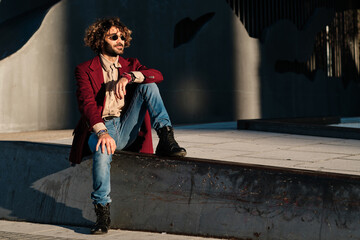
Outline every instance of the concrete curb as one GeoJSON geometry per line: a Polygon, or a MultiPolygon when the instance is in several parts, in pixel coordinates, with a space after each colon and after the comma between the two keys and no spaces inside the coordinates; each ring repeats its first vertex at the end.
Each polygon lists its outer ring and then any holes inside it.
{"type": "Polygon", "coordinates": [[[89,160],[75,167],[71,167],[68,161],[68,155],[70,150],[70,146],[51,144],[47,144],[24,142],[12,142],[2,141],[0,145],[0,162],[1,166],[0,181],[0,185],[2,196],[0,199],[0,218],[10,220],[19,220],[42,223],[65,224],[83,226],[89,226],[95,218],[89,196],[92,188],[91,173],[91,164],[89,160]]]}
{"type": "MultiPolygon", "coordinates": [[[[140,230],[202,236],[229,237],[248,239],[274,238],[279,239],[359,239],[360,231],[357,226],[360,221],[360,176],[280,168],[189,158],[162,158],[152,155],[119,152],[114,155],[112,166],[112,227],[129,230],[140,230]]],[[[62,145],[2,141],[0,145],[0,164],[2,165],[0,177],[0,191],[5,197],[0,197],[0,218],[3,219],[67,225],[89,226],[95,218],[90,198],[91,186],[91,159],[71,168],[67,160],[70,147],[62,145]]]]}

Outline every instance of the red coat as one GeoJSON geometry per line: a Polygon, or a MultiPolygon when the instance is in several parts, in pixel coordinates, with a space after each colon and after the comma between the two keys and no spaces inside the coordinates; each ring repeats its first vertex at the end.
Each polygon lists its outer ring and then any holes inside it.
{"type": "MultiPolygon", "coordinates": [[[[75,163],[80,163],[83,157],[91,154],[88,148],[87,142],[93,126],[97,123],[103,122],[102,115],[103,108],[105,101],[104,78],[99,56],[94,58],[77,66],[75,70],[75,74],[77,85],[77,90],[76,92],[81,118],[76,127],[73,134],[74,135],[73,142],[70,154],[69,161],[75,163]]],[[[135,58],[123,58],[119,56],[119,62],[122,67],[118,68],[119,72],[119,77],[123,72],[140,71],[145,77],[144,83],[158,83],[162,81],[163,77],[161,73],[154,69],[150,69],[140,64],[140,62],[135,58]]],[[[139,135],[134,145],[138,146],[131,146],[130,149],[139,151],[145,153],[153,153],[150,118],[147,112],[139,135]]],[[[126,97],[131,97],[131,88],[137,84],[127,86],[127,93],[126,97]]]]}

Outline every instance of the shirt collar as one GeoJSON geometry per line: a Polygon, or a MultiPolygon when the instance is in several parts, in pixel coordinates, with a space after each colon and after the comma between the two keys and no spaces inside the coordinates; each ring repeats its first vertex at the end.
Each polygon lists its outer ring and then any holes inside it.
{"type": "Polygon", "coordinates": [[[116,58],[116,61],[114,63],[105,58],[100,52],[100,61],[103,68],[106,72],[107,72],[111,70],[110,66],[112,65],[116,68],[120,68],[122,67],[118,60],[118,58],[116,58]]]}

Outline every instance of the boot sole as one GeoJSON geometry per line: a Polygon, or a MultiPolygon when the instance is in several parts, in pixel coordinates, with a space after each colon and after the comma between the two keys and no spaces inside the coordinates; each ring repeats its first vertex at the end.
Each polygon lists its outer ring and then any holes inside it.
{"type": "Polygon", "coordinates": [[[175,157],[185,157],[187,153],[188,152],[179,152],[170,154],[158,152],[154,153],[159,156],[163,156],[164,158],[164,156],[175,157]]]}
{"type": "Polygon", "coordinates": [[[109,231],[104,232],[106,231],[96,231],[92,232],[91,230],[91,234],[94,235],[101,235],[109,233],[107,232],[109,231]]]}

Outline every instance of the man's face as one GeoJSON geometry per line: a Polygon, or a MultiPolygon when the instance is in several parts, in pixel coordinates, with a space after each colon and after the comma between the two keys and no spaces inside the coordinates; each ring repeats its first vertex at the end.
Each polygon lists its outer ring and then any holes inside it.
{"type": "Polygon", "coordinates": [[[117,28],[113,26],[109,29],[109,30],[105,35],[105,40],[104,45],[102,49],[102,54],[107,55],[115,57],[115,56],[123,54],[124,50],[124,46],[125,40],[123,33],[117,28]]]}

